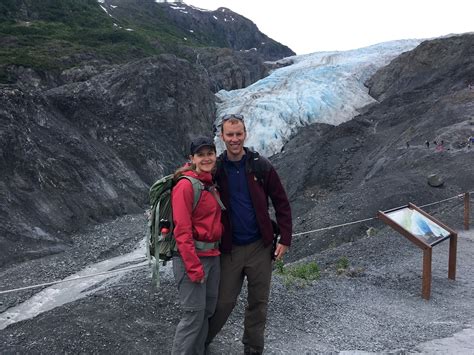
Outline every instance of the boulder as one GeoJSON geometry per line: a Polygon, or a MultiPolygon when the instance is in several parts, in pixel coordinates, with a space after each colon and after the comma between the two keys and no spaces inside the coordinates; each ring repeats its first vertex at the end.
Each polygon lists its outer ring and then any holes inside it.
{"type": "Polygon", "coordinates": [[[428,184],[433,187],[439,187],[443,186],[444,182],[444,180],[437,174],[429,174],[427,180],[428,178],[428,184]]]}

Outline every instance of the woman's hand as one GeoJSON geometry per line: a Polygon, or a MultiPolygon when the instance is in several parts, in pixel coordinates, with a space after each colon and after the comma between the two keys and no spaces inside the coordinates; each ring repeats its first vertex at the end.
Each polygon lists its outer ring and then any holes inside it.
{"type": "Polygon", "coordinates": [[[204,284],[205,282],[205,277],[202,278],[202,279],[194,281],[195,283],[204,284]]]}

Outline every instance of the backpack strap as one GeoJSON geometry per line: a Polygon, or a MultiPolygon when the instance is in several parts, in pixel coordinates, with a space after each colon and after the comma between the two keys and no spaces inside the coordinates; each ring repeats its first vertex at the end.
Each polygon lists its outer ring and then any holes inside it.
{"type": "Polygon", "coordinates": [[[216,186],[214,185],[203,188],[205,189],[205,190],[210,192],[214,197],[218,203],[222,211],[225,211],[226,209],[223,203],[218,195],[216,190],[216,186]]]}
{"type": "Polygon", "coordinates": [[[193,210],[195,209],[199,201],[201,194],[202,190],[206,189],[205,188],[203,183],[198,179],[190,176],[183,175],[178,178],[178,181],[182,179],[186,179],[191,182],[193,189],[194,195],[193,206],[193,210]]]}
{"type": "Polygon", "coordinates": [[[202,191],[205,190],[211,193],[214,197],[218,203],[221,209],[221,210],[225,211],[226,209],[220,198],[217,194],[216,190],[215,185],[209,186],[205,186],[199,179],[189,176],[182,176],[177,179],[179,180],[183,178],[184,178],[190,181],[193,187],[194,195],[193,206],[193,210],[195,209],[199,201],[201,194],[202,191]]]}
{"type": "Polygon", "coordinates": [[[258,152],[250,151],[248,153],[248,172],[253,173],[256,180],[264,190],[267,197],[269,194],[267,187],[265,183],[265,174],[272,169],[272,166],[268,159],[262,156],[258,152]]]}
{"type": "Polygon", "coordinates": [[[218,242],[204,242],[195,240],[194,242],[195,244],[196,249],[203,251],[219,248],[220,243],[218,242]]]}

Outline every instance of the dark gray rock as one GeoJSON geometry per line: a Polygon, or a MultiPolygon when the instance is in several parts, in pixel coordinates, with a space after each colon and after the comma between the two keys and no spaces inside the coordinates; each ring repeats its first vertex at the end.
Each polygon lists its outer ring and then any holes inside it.
{"type": "Polygon", "coordinates": [[[427,180],[428,184],[433,187],[439,187],[443,186],[444,182],[444,180],[437,174],[429,174],[427,180]]]}
{"type": "MultiPolygon", "coordinates": [[[[473,35],[469,34],[423,43],[411,52],[403,54],[377,73],[369,80],[370,90],[380,102],[364,109],[363,114],[350,121],[335,127],[323,129],[319,125],[306,127],[284,146],[283,151],[272,158],[287,187],[292,203],[296,232],[307,231],[341,223],[375,217],[378,211],[405,205],[409,202],[421,205],[451,197],[473,189],[474,156],[466,145],[467,139],[472,133],[471,119],[474,115],[474,93],[464,82],[474,74],[473,35]],[[426,177],[434,171],[443,171],[443,188],[432,189],[426,182],[426,177]],[[443,149],[432,147],[428,149],[424,143],[428,141],[444,142],[443,149]],[[407,150],[406,141],[411,144],[407,150]]],[[[343,228],[315,233],[295,238],[289,258],[295,260],[331,246],[352,240],[377,222],[373,220],[343,228]]]]}
{"type": "MultiPolygon", "coordinates": [[[[291,49],[261,33],[255,24],[249,19],[226,8],[220,8],[214,11],[203,10],[183,3],[157,3],[152,0],[105,0],[104,6],[117,21],[131,27],[138,25],[143,28],[166,25],[170,34],[176,35],[181,34],[182,46],[196,47],[203,46],[210,47],[230,48],[237,51],[254,49],[264,60],[277,60],[295,54],[291,49]]],[[[171,47],[158,37],[154,43],[156,47],[165,51],[171,47]]]]}
{"type": "Polygon", "coordinates": [[[268,71],[267,67],[264,63],[264,59],[259,54],[254,51],[236,51],[226,48],[208,48],[204,49],[199,49],[195,50],[196,54],[196,64],[202,66],[204,70],[208,73],[212,91],[216,92],[222,89],[227,90],[232,90],[244,88],[263,78],[268,75],[268,71]]]}
{"type": "Polygon", "coordinates": [[[203,36],[212,37],[213,45],[217,47],[227,47],[238,51],[243,50],[253,50],[266,60],[276,60],[296,54],[291,49],[270,38],[259,31],[256,25],[250,20],[228,8],[221,7],[214,11],[202,11],[185,4],[174,4],[174,7],[167,4],[160,4],[161,8],[176,26],[188,34],[189,39],[196,38],[198,41],[203,36]],[[184,9],[181,11],[174,9],[178,6],[184,9]]]}
{"type": "Polygon", "coordinates": [[[370,89],[370,94],[379,101],[391,96],[393,97],[423,93],[425,100],[432,100],[437,97],[448,95],[457,91],[467,88],[468,84],[474,82],[474,38],[473,34],[468,34],[426,41],[420,44],[416,50],[406,52],[394,59],[391,64],[379,70],[372,78],[368,80],[367,85],[370,89]]]}
{"type": "Polygon", "coordinates": [[[211,133],[214,116],[214,99],[204,72],[197,70],[188,62],[171,55],[164,55],[116,67],[87,81],[65,85],[42,93],[33,93],[14,88],[5,87],[0,90],[0,213],[3,222],[0,226],[0,265],[14,261],[51,253],[69,240],[67,234],[86,225],[118,215],[142,211],[147,204],[147,189],[156,178],[173,170],[185,161],[191,136],[211,133]]]}

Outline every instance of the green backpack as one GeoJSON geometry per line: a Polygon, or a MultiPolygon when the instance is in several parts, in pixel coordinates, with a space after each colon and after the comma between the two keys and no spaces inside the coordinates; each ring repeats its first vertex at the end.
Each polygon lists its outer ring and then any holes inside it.
{"type": "MultiPolygon", "coordinates": [[[[207,187],[198,179],[188,176],[181,176],[175,181],[172,173],[156,181],[151,187],[149,192],[150,204],[150,209],[148,212],[148,221],[149,231],[146,242],[147,250],[147,256],[152,266],[152,279],[155,285],[159,286],[159,261],[164,265],[177,253],[176,242],[173,233],[174,228],[171,201],[171,191],[178,181],[182,179],[186,179],[190,181],[193,187],[194,195],[193,206],[193,210],[196,208],[203,190],[210,191],[214,196],[220,205],[221,209],[226,210],[215,191],[215,186],[207,187]]],[[[209,250],[217,247],[219,243],[208,243],[195,240],[195,247],[199,250],[209,250]]]]}

